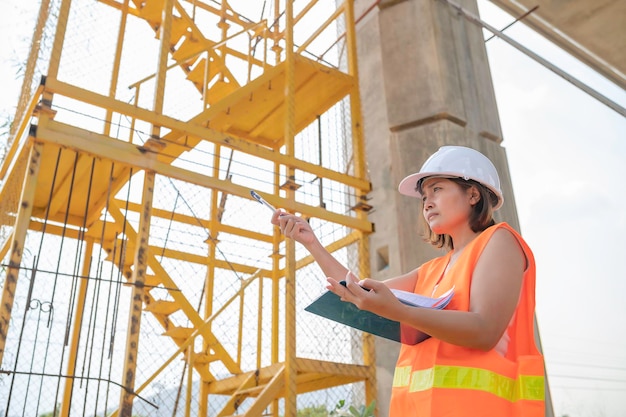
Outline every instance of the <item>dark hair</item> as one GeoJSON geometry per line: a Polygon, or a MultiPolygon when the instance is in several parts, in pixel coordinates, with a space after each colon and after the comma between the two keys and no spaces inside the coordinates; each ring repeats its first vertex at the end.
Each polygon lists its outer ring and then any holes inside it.
{"type": "MultiPolygon", "coordinates": [[[[451,181],[455,183],[465,191],[473,186],[478,190],[480,197],[479,201],[473,206],[470,216],[469,221],[470,228],[475,232],[481,232],[496,223],[493,217],[493,208],[498,204],[498,197],[493,192],[483,185],[476,181],[472,180],[465,180],[461,178],[447,178],[451,181]]],[[[424,240],[439,248],[453,249],[454,245],[451,236],[444,234],[437,234],[432,231],[423,216],[420,216],[423,230],[422,233],[424,240]]],[[[417,185],[417,189],[421,194],[421,187],[422,179],[417,185]]]]}

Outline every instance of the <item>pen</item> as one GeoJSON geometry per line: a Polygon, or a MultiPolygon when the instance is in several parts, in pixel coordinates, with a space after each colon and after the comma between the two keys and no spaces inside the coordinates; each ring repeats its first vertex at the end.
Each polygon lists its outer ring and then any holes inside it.
{"type": "Polygon", "coordinates": [[[274,212],[276,211],[276,208],[274,207],[266,201],[257,193],[253,190],[250,190],[250,195],[260,203],[264,205],[270,209],[274,212]]]}

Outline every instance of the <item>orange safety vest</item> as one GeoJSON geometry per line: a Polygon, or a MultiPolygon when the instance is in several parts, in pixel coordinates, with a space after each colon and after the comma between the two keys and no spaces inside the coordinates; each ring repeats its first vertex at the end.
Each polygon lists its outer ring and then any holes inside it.
{"type": "Polygon", "coordinates": [[[431,260],[420,267],[414,293],[429,295],[435,290],[435,296],[439,296],[454,286],[455,294],[446,309],[469,311],[471,278],[476,264],[489,239],[497,229],[505,228],[516,236],[528,260],[528,266],[524,274],[520,300],[507,330],[510,340],[504,357],[494,350],[484,351],[453,345],[434,338],[430,338],[416,345],[402,345],[394,376],[389,417],[543,417],[545,412],[544,363],[534,340],[535,276],[535,262],[531,250],[518,233],[505,223],[500,223],[487,229],[466,246],[453,267],[443,276],[451,254],[431,260]]]}

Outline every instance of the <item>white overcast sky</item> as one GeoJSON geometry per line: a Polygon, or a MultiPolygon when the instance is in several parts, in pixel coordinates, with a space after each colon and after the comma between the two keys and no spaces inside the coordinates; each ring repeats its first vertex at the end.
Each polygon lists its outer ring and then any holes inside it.
{"type": "MultiPolygon", "coordinates": [[[[534,250],[538,267],[537,292],[537,313],[556,416],[583,417],[626,417],[626,405],[626,244],[626,120],[614,111],[502,41],[493,38],[487,44],[506,148],[523,235],[534,250]]],[[[3,0],[0,4],[0,78],[2,82],[0,98],[0,116],[13,115],[20,87],[16,81],[15,62],[25,60],[39,1],[3,0]]],[[[505,33],[621,105],[626,108],[626,93],[518,23],[505,33]]],[[[494,27],[502,28],[513,19],[485,0],[478,0],[482,18],[494,27]]]]}
{"type": "MultiPolygon", "coordinates": [[[[537,313],[556,416],[585,417],[626,417],[626,304],[622,298],[626,291],[626,185],[626,120],[619,114],[501,40],[491,39],[487,45],[507,153],[522,232],[535,254],[537,263],[537,313]]],[[[517,23],[505,33],[626,108],[626,93],[590,70],[522,25],[517,23]]],[[[495,27],[505,26],[513,20],[490,3],[480,0],[482,18],[495,27]]]]}

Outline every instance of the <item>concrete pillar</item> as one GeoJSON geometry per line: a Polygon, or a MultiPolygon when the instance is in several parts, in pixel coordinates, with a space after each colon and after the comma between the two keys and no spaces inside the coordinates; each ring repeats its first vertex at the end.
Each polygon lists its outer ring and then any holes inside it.
{"type": "MultiPolygon", "coordinates": [[[[501,146],[502,135],[487,56],[481,29],[459,16],[443,2],[435,0],[382,0],[374,11],[366,16],[358,26],[359,67],[367,158],[373,189],[370,202],[374,208],[370,215],[376,231],[370,239],[372,277],[381,280],[403,273],[442,253],[422,241],[418,231],[418,219],[421,214],[417,200],[398,194],[397,185],[404,176],[418,171],[424,161],[442,145],[460,145],[472,147],[487,155],[495,164],[500,174],[505,201],[503,208],[497,212],[497,221],[505,220],[519,231],[519,226],[505,151],[501,146]]],[[[377,338],[378,391],[381,416],[387,415],[392,378],[399,347],[397,343],[377,338]]],[[[478,15],[476,1],[462,0],[461,6],[478,15]]],[[[361,11],[370,5],[370,1],[361,0],[356,2],[361,11]]]]}

